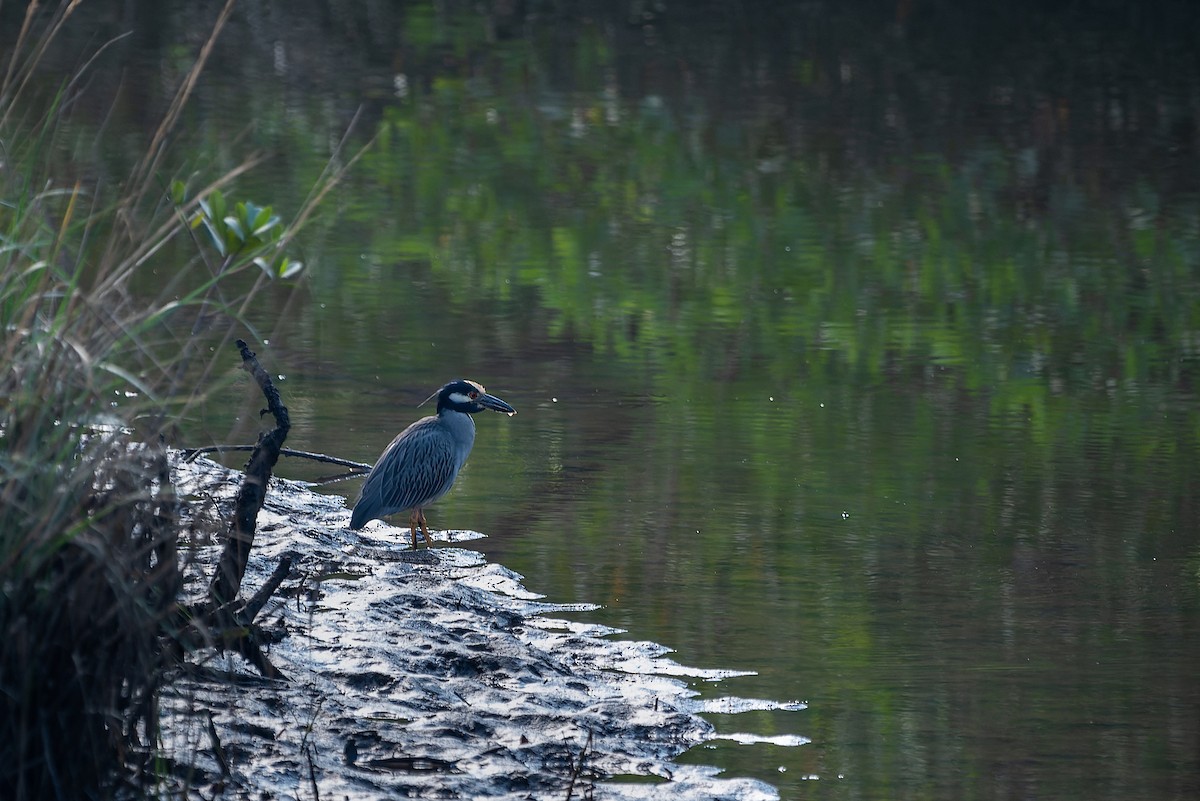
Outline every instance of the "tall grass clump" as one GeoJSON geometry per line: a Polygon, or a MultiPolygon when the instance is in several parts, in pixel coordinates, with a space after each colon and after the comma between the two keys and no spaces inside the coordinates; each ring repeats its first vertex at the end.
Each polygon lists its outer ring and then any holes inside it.
{"type": "Polygon", "coordinates": [[[107,369],[103,324],[87,306],[104,300],[70,285],[70,278],[44,265],[6,273],[0,284],[5,340],[0,395],[5,405],[0,420],[0,728],[0,781],[17,799],[97,797],[116,778],[115,769],[150,744],[155,734],[156,691],[161,672],[159,637],[171,613],[180,582],[176,556],[175,505],[163,449],[138,440],[110,405],[113,393],[126,391],[107,369]],[[68,321],[62,310],[79,303],[68,321]]]}
{"type": "MultiPolygon", "coordinates": [[[[268,232],[278,225],[268,209],[253,207],[212,214],[215,191],[231,174],[186,198],[181,184],[162,179],[165,144],[233,3],[227,4],[142,160],[117,190],[63,179],[64,168],[60,132],[69,126],[70,94],[86,83],[71,75],[46,95],[33,91],[38,63],[77,5],[66,1],[50,13],[32,4],[0,86],[0,635],[0,794],[6,800],[107,798],[132,779],[154,780],[157,692],[169,665],[165,655],[178,602],[177,507],[161,437],[190,398],[178,385],[189,346],[186,335],[173,342],[171,316],[190,308],[210,314],[246,300],[214,289],[241,268],[270,268],[268,232]],[[211,234],[234,237],[218,245],[220,261],[194,257],[165,271],[177,278],[156,300],[136,296],[129,288],[172,238],[194,243],[198,255],[203,221],[211,234]],[[243,242],[221,227],[242,213],[264,239],[243,242]]],[[[246,239],[245,225],[231,225],[246,239]]]]}

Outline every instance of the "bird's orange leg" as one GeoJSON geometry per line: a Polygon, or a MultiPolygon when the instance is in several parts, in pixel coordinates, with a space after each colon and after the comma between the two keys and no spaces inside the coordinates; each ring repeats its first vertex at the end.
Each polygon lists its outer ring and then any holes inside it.
{"type": "Polygon", "coordinates": [[[428,546],[432,546],[433,542],[433,537],[430,536],[430,527],[425,522],[425,510],[420,509],[415,511],[421,519],[421,534],[425,534],[425,543],[428,546]]]}
{"type": "Polygon", "coordinates": [[[419,526],[423,536],[427,545],[432,546],[433,542],[427,527],[427,522],[422,509],[416,507],[413,511],[410,517],[410,528],[412,539],[412,546],[415,550],[417,546],[417,528],[419,526]]]}
{"type": "Polygon", "coordinates": [[[414,509],[410,516],[410,529],[412,540],[412,547],[414,550],[417,546],[417,527],[420,521],[420,510],[414,509]]]}

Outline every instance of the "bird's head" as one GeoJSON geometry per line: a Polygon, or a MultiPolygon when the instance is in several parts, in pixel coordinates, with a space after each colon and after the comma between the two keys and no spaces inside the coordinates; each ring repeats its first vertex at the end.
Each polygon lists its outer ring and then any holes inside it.
{"type": "Polygon", "coordinates": [[[437,398],[437,411],[449,410],[463,413],[472,414],[488,409],[508,414],[510,416],[515,415],[515,409],[506,402],[495,396],[488,394],[483,386],[473,381],[459,379],[446,384],[435,394],[437,398]]]}

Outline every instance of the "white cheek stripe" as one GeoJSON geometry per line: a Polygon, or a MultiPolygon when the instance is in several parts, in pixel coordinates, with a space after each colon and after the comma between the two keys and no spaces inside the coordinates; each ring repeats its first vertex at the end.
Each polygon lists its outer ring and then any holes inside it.
{"type": "Polygon", "coordinates": [[[468,396],[457,392],[450,393],[450,400],[456,404],[466,404],[472,402],[468,396]]]}

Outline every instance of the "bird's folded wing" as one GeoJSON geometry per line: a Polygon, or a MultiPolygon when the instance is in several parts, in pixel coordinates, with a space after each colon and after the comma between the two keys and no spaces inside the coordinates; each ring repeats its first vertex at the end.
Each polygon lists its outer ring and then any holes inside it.
{"type": "Polygon", "coordinates": [[[378,506],[377,515],[383,516],[430,503],[445,494],[453,483],[456,473],[453,445],[436,424],[436,418],[427,418],[413,424],[395,438],[382,455],[364,485],[360,503],[369,499],[378,506]]]}

